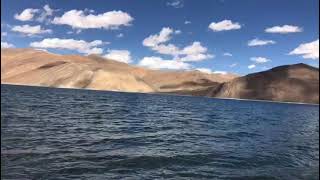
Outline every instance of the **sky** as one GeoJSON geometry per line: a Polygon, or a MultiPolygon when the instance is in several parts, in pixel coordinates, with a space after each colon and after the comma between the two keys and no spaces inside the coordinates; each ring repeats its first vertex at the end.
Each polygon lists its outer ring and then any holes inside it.
{"type": "Polygon", "coordinates": [[[130,64],[155,69],[180,70],[192,70],[196,69],[208,73],[235,73],[241,75],[266,70],[281,65],[303,63],[319,67],[319,0],[311,0],[203,0],[199,1],[191,0],[89,0],[54,0],[1,0],[1,48],[7,48],[11,47],[22,48],[30,47],[60,54],[79,54],[83,55],[96,54],[130,64]]]}

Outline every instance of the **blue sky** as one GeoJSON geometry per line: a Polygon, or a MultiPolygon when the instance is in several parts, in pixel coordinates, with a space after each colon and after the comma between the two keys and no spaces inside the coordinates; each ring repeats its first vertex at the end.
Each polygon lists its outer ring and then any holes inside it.
{"type": "Polygon", "coordinates": [[[286,64],[292,64],[301,62],[319,67],[319,0],[313,0],[240,0],[203,0],[199,1],[191,0],[110,0],[106,1],[94,0],[77,0],[59,1],[41,0],[37,1],[29,0],[1,0],[1,47],[32,47],[47,50],[54,53],[68,54],[73,53],[81,54],[98,53],[109,58],[117,58],[124,62],[151,68],[163,68],[180,70],[185,69],[199,69],[206,72],[230,72],[240,74],[246,74],[286,64]]]}

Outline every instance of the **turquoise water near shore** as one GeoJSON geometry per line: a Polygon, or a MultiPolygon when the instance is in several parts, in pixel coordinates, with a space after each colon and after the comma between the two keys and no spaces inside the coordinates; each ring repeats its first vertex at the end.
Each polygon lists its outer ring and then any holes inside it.
{"type": "Polygon", "coordinates": [[[291,179],[319,179],[319,106],[265,102],[227,100],[207,98],[144,94],[62,89],[5,85],[1,85],[1,179],[291,179]]]}

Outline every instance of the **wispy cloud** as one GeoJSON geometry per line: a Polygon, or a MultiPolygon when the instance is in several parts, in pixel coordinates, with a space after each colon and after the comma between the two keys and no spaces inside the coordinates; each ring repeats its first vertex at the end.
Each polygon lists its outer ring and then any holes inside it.
{"type": "Polygon", "coordinates": [[[301,32],[304,30],[300,27],[291,25],[284,25],[282,26],[276,26],[270,27],[265,29],[265,32],[270,33],[274,33],[285,34],[294,33],[301,32]]]}
{"type": "Polygon", "coordinates": [[[50,29],[44,29],[40,27],[42,26],[38,25],[34,26],[27,25],[23,25],[21,26],[14,26],[11,30],[14,32],[18,32],[28,36],[43,34],[48,33],[52,33],[52,30],[50,29]]]}
{"type": "Polygon", "coordinates": [[[253,39],[249,41],[248,42],[248,46],[262,46],[271,44],[275,44],[276,42],[272,40],[261,40],[257,38],[253,39]]]}
{"type": "Polygon", "coordinates": [[[229,57],[234,56],[230,53],[226,52],[222,54],[224,55],[222,56],[231,56],[229,57]]]}
{"type": "Polygon", "coordinates": [[[116,34],[118,35],[115,37],[120,38],[124,37],[124,34],[122,33],[118,33],[120,34],[116,34]]]}
{"type": "Polygon", "coordinates": [[[170,6],[176,8],[180,8],[184,7],[184,1],[182,0],[171,0],[165,4],[168,6],[170,6]]]}
{"type": "Polygon", "coordinates": [[[248,69],[252,69],[256,67],[256,65],[254,64],[252,64],[248,66],[248,69]]]}
{"type": "Polygon", "coordinates": [[[263,57],[251,57],[250,60],[258,64],[266,63],[272,61],[270,59],[263,57]]]}
{"type": "Polygon", "coordinates": [[[239,64],[236,63],[234,63],[228,66],[232,68],[237,66],[239,64]]]}

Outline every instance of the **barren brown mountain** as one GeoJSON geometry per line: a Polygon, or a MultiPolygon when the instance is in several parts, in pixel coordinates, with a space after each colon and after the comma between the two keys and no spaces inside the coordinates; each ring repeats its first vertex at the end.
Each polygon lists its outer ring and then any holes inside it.
{"type": "Polygon", "coordinates": [[[305,64],[295,64],[293,65],[280,66],[267,71],[250,74],[245,76],[236,78],[229,82],[222,83],[218,83],[210,87],[188,91],[189,90],[176,91],[177,94],[187,94],[201,96],[224,98],[247,99],[292,102],[308,103],[319,104],[319,69],[305,64]]]}
{"type": "Polygon", "coordinates": [[[80,88],[132,92],[144,92],[167,93],[213,97],[264,100],[311,103],[319,104],[319,69],[303,64],[290,65],[277,67],[267,71],[247,75],[242,77],[238,77],[233,74],[209,74],[198,71],[166,71],[152,70],[139,67],[100,57],[96,55],[83,56],[77,55],[61,55],[49,53],[42,50],[28,49],[1,49],[1,83],[43,86],[71,88],[80,88]]]}
{"type": "Polygon", "coordinates": [[[107,59],[94,55],[85,56],[73,55],[61,55],[49,53],[42,50],[28,49],[1,49],[1,83],[57,87],[72,88],[82,88],[102,90],[107,90],[133,92],[168,92],[180,90],[193,90],[200,89],[204,87],[208,87],[217,82],[226,82],[238,76],[231,74],[221,75],[223,74],[208,74],[197,71],[165,71],[151,70],[126,64],[116,61],[107,59]]]}
{"type": "Polygon", "coordinates": [[[292,65],[280,66],[267,71],[251,74],[241,77],[235,79],[230,82],[224,83],[220,86],[218,91],[209,95],[216,97],[221,97],[247,99],[266,100],[279,101],[294,102],[313,103],[319,104],[319,69],[309,66],[305,64],[296,64],[292,65]]]}

